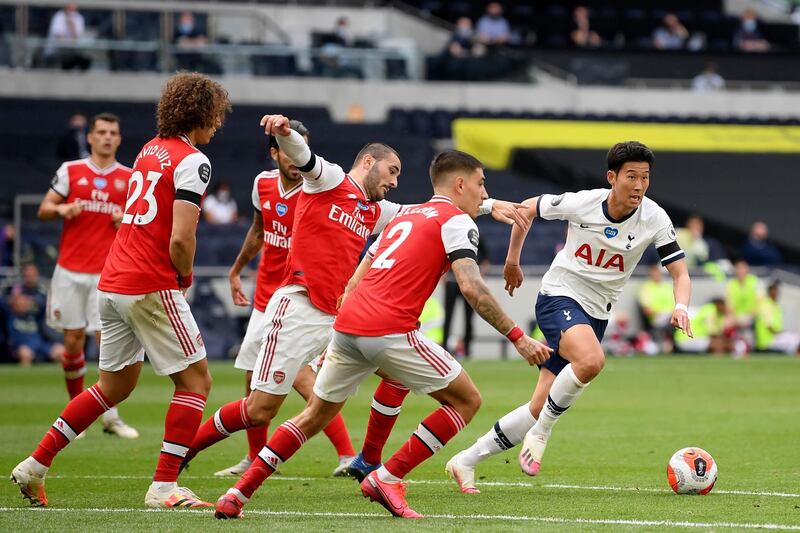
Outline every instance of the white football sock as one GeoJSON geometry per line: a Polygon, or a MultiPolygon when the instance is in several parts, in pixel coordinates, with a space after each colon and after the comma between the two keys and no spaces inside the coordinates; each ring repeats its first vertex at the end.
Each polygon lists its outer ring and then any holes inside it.
{"type": "Polygon", "coordinates": [[[517,445],[522,441],[526,433],[537,422],[530,412],[529,403],[525,403],[507,414],[497,421],[491,430],[481,437],[469,448],[461,452],[459,461],[462,465],[473,467],[493,455],[500,453],[517,445]]]}
{"type": "Polygon", "coordinates": [[[556,377],[552,385],[547,399],[540,413],[539,419],[531,430],[531,434],[536,434],[549,436],[552,427],[558,419],[577,399],[581,394],[587,385],[578,380],[573,370],[571,364],[567,364],[564,368],[556,377]]]}
{"type": "Polygon", "coordinates": [[[112,407],[104,412],[102,416],[103,422],[108,423],[115,420],[119,418],[117,407],[112,407]]]}
{"type": "Polygon", "coordinates": [[[165,493],[170,491],[177,487],[177,482],[159,482],[153,481],[151,485],[154,489],[161,493],[165,493]]]}
{"type": "Polygon", "coordinates": [[[386,466],[381,466],[377,471],[377,476],[382,482],[387,483],[398,483],[402,481],[402,479],[395,476],[384,467],[386,466]]]}

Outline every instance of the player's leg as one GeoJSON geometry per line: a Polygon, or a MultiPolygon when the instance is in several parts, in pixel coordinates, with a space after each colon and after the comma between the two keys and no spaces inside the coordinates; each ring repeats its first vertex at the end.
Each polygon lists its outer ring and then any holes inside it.
{"type": "Polygon", "coordinates": [[[499,454],[520,444],[529,430],[533,427],[542,405],[556,376],[546,368],[541,368],[536,388],[530,401],[523,404],[508,413],[495,422],[491,429],[477,440],[473,445],[452,457],[446,466],[446,473],[458,483],[461,493],[478,493],[479,491],[475,486],[475,470],[478,465],[490,457],[499,454]]]}
{"type": "MultiPolygon", "coordinates": [[[[248,445],[248,451],[244,458],[238,463],[227,468],[217,471],[214,475],[219,477],[238,476],[242,475],[252,463],[252,462],[266,443],[269,424],[261,426],[253,426],[246,429],[246,433],[248,445]]],[[[252,370],[245,372],[245,399],[250,393],[250,385],[252,378],[252,370]]]]}
{"type": "Polygon", "coordinates": [[[382,460],[382,451],[395,424],[400,413],[402,404],[410,389],[398,381],[392,379],[379,369],[377,373],[382,379],[374,393],[371,406],[369,419],[362,449],[350,464],[347,471],[350,476],[355,478],[360,482],[371,472],[380,467],[382,460]]]}
{"type": "Polygon", "coordinates": [[[354,337],[336,333],[331,343],[322,366],[317,377],[309,403],[300,415],[286,422],[277,428],[257,458],[234,487],[221,497],[216,504],[216,518],[237,518],[241,516],[241,510],[261,484],[298,450],[307,440],[320,431],[339,413],[347,397],[356,393],[359,383],[370,373],[376,370],[375,366],[364,358],[355,344],[354,337]]]}
{"type": "Polygon", "coordinates": [[[66,270],[56,265],[51,282],[51,286],[48,295],[48,310],[47,321],[50,326],[63,331],[64,337],[65,354],[62,360],[66,386],[70,399],[74,398],[84,390],[84,377],[86,370],[84,353],[85,341],[85,331],[88,324],[86,312],[89,292],[96,298],[94,290],[86,286],[86,275],[66,270]]]}
{"type": "Polygon", "coordinates": [[[362,494],[381,504],[395,516],[414,518],[421,516],[409,507],[405,499],[405,486],[402,480],[414,468],[438,451],[470,421],[479,408],[481,400],[479,392],[459,363],[439,345],[420,335],[417,330],[401,335],[388,335],[379,339],[384,345],[372,355],[367,352],[367,357],[387,373],[417,393],[430,395],[442,405],[426,417],[405,444],[381,467],[367,476],[361,483],[362,494]]]}
{"type": "MultiPolygon", "coordinates": [[[[104,433],[115,435],[127,439],[134,439],[139,437],[138,431],[127,423],[119,416],[118,407],[114,406],[102,414],[103,429],[104,433]]],[[[95,303],[90,305],[87,314],[89,318],[89,326],[86,331],[93,331],[96,344],[99,347],[101,343],[101,329],[99,316],[99,312],[97,308],[97,298],[96,289],[92,290],[94,297],[90,299],[95,303]]]]}
{"type": "MultiPolygon", "coordinates": [[[[333,477],[347,476],[347,470],[348,466],[356,454],[353,448],[349,433],[343,417],[339,412],[323,429],[326,436],[336,449],[338,458],[338,464],[333,473],[333,477]]],[[[316,374],[312,367],[316,363],[317,359],[300,369],[294,382],[293,387],[304,400],[309,401],[312,395],[314,383],[316,379],[316,374]]],[[[321,355],[318,359],[322,359],[321,355]]]]}
{"type": "Polygon", "coordinates": [[[84,354],[85,338],[85,331],[83,327],[78,329],[63,329],[65,352],[62,362],[66,386],[70,399],[74,398],[84,390],[84,376],[86,371],[86,367],[84,354]]]}

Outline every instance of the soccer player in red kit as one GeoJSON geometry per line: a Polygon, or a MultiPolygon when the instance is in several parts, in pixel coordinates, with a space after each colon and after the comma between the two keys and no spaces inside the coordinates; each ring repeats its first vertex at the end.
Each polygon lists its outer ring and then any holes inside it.
{"type": "MultiPolygon", "coordinates": [[[[240,276],[243,269],[261,252],[253,301],[253,308],[246,332],[234,364],[236,368],[246,371],[246,397],[250,392],[250,385],[265,326],[265,309],[270,298],[283,281],[297,201],[301,188],[302,178],[299,171],[281,151],[274,136],[269,137],[270,156],[279,168],[261,173],[254,180],[252,201],[255,211],[252,224],[229,274],[231,293],[234,304],[240,306],[251,306],[250,302],[243,290],[240,276]]],[[[343,417],[338,416],[323,430],[337,449],[339,463],[333,475],[347,475],[346,469],[355,454],[343,417]]],[[[214,473],[218,476],[240,476],[247,469],[266,443],[268,426],[252,426],[247,429],[248,453],[238,464],[214,473]]],[[[310,396],[315,378],[316,360],[299,371],[292,387],[306,400],[310,396]]],[[[224,428],[218,412],[205,423],[211,427],[201,427],[199,434],[224,428]]],[[[289,126],[308,142],[309,131],[300,121],[292,120],[289,126]]]]}
{"type": "Polygon", "coordinates": [[[368,475],[361,483],[363,495],[380,503],[395,516],[410,518],[420,517],[405,501],[404,475],[441,448],[470,421],[480,406],[480,394],[460,364],[442,348],[418,333],[418,316],[442,276],[451,266],[464,296],[483,318],[513,342],[518,351],[530,364],[542,363],[549,357],[549,349],[525,335],[501,309],[481,277],[477,262],[478,230],[474,220],[487,196],[481,162],[468,154],[450,150],[434,158],[430,172],[435,194],[427,203],[408,207],[389,223],[357,270],[355,279],[363,278],[344,300],[334,324],[334,334],[308,404],[301,414],[280,426],[250,469],[216,504],[216,518],[239,518],[242,508],[262,482],[295,453],[343,407],[347,397],[355,393],[360,382],[379,368],[417,393],[430,395],[442,405],[423,420],[413,435],[382,467],[368,475]]]}
{"type": "Polygon", "coordinates": [[[47,505],[44,480],[53,458],[102,413],[125,399],[135,388],[146,352],[155,374],[169,376],[176,386],[165,420],[165,433],[153,481],[144,499],[148,507],[185,508],[209,506],[189,490],[176,485],[181,462],[199,425],[211,382],[202,338],[184,295],[192,281],[192,269],[201,199],[211,178],[209,159],[195,146],[209,143],[231,106],[223,86],[202,74],[179,73],[166,83],[157,107],[158,134],[141,149],[135,161],[120,227],[102,271],[98,287],[101,322],[100,371],[99,381],[70,402],[30,456],[13,469],[11,477],[32,505],[47,505]]]}
{"type": "MultiPolygon", "coordinates": [[[[330,341],[338,300],[357,265],[359,255],[371,235],[379,233],[403,206],[383,199],[387,192],[396,187],[402,164],[395,150],[383,143],[370,143],[359,152],[349,173],[311,152],[302,136],[291,129],[289,119],[280,115],[266,115],[261,122],[267,134],[274,135],[281,150],[300,171],[303,178],[302,190],[298,199],[285,275],[280,288],[275,291],[265,310],[265,330],[247,398],[224,405],[213,418],[220,423],[203,425],[186,457],[188,462],[200,451],[227,437],[233,432],[270,423],[292,386],[300,368],[324,351],[330,341]]],[[[482,208],[484,213],[492,212],[495,218],[510,223],[521,218],[514,203],[488,200],[482,208]]],[[[255,460],[250,469],[264,461],[255,460]]]]}
{"type": "MultiPolygon", "coordinates": [[[[100,338],[100,319],[97,304],[97,286],[104,263],[122,217],[122,209],[125,203],[131,169],[117,162],[115,156],[121,142],[119,117],[109,113],[102,113],[92,118],[86,138],[92,153],[88,158],[63,163],[56,172],[49,190],[40,204],[38,215],[41,220],[64,219],[57,264],[54,271],[48,296],[47,321],[50,326],[63,331],[65,352],[62,362],[67,390],[71,399],[83,392],[85,371],[84,347],[87,332],[94,333],[99,346],[100,338]]],[[[138,432],[123,422],[114,406],[103,414],[104,432],[131,439],[138,437],[138,432]]]]}

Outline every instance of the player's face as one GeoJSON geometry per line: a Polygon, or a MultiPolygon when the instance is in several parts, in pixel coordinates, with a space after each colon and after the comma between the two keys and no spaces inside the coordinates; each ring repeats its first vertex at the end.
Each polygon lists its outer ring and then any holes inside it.
{"type": "Polygon", "coordinates": [[[389,190],[397,187],[399,177],[401,170],[401,163],[398,157],[393,153],[381,160],[374,160],[372,165],[364,178],[364,187],[369,200],[374,201],[379,201],[384,199],[389,190]]]}
{"type": "Polygon", "coordinates": [[[634,210],[640,206],[642,202],[649,185],[650,165],[646,162],[625,162],[618,172],[608,171],[608,180],[612,187],[612,191],[618,204],[623,206],[628,210],[634,210]]]}
{"type": "Polygon", "coordinates": [[[464,179],[461,186],[462,190],[461,197],[462,201],[458,207],[472,218],[476,218],[480,207],[484,200],[488,198],[488,194],[485,188],[485,178],[483,169],[478,168],[470,174],[458,179],[464,179]]]}
{"type": "Polygon", "coordinates": [[[119,123],[101,120],[97,120],[92,130],[87,135],[87,141],[91,148],[92,153],[101,157],[114,157],[121,142],[121,137],[119,123]]]}
{"type": "Polygon", "coordinates": [[[204,128],[197,128],[195,138],[195,143],[199,145],[208,144],[222,124],[222,120],[221,117],[217,117],[212,126],[204,128]]]}

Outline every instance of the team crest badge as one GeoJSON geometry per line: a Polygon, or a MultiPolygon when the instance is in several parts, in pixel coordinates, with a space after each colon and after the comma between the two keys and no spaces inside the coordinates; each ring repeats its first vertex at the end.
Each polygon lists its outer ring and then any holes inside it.
{"type": "Polygon", "coordinates": [[[276,206],[276,211],[279,216],[284,216],[288,211],[288,205],[281,203],[277,203],[276,206]]]}
{"type": "Polygon", "coordinates": [[[94,187],[97,189],[104,189],[107,185],[108,183],[106,179],[101,177],[95,177],[93,181],[94,187]]]}
{"type": "Polygon", "coordinates": [[[609,239],[611,239],[617,236],[619,232],[619,230],[615,228],[610,227],[606,227],[604,230],[604,235],[609,239]]]}
{"type": "Polygon", "coordinates": [[[273,378],[276,384],[280,384],[284,381],[285,377],[285,373],[282,371],[275,371],[273,374],[273,378]]]}
{"type": "Polygon", "coordinates": [[[119,179],[115,179],[114,182],[114,186],[117,191],[121,192],[125,191],[126,188],[126,184],[125,180],[119,179]]]}

